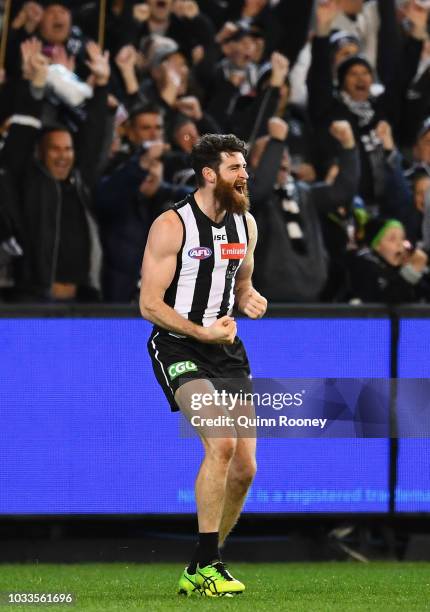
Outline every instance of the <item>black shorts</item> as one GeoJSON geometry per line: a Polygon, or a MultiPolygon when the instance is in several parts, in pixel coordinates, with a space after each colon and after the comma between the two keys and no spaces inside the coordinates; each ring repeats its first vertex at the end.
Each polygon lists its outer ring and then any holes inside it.
{"type": "Polygon", "coordinates": [[[235,381],[239,381],[245,393],[251,390],[249,362],[242,341],[237,337],[232,345],[212,344],[202,343],[188,337],[182,338],[155,327],[148,341],[148,351],[151,358],[155,375],[169,402],[172,411],[178,411],[179,407],[175,401],[174,396],[178,388],[189,379],[215,379],[216,390],[236,391],[235,381]],[[220,379],[225,379],[225,385],[221,383],[220,379]]]}

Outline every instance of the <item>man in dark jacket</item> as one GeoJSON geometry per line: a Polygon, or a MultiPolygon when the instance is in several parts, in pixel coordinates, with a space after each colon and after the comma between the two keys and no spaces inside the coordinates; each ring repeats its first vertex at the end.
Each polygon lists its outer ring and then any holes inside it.
{"type": "Polygon", "coordinates": [[[20,239],[18,235],[19,229],[16,217],[18,208],[16,191],[8,173],[4,168],[0,168],[0,192],[1,196],[0,203],[0,302],[2,297],[6,297],[14,283],[13,264],[16,259],[22,255],[22,249],[19,243],[20,239]]]}
{"type": "Polygon", "coordinates": [[[47,59],[39,52],[23,59],[27,63],[23,71],[28,79],[20,82],[15,111],[3,153],[3,163],[9,170],[16,183],[20,199],[19,212],[20,231],[24,253],[18,286],[26,299],[53,299],[58,300],[95,299],[99,288],[99,265],[101,252],[97,234],[97,227],[92,215],[90,190],[94,184],[100,156],[100,143],[104,136],[107,94],[107,85],[110,73],[107,55],[92,47],[88,64],[94,78],[94,95],[87,107],[86,119],[80,130],[76,146],[68,129],[60,125],[51,126],[41,130],[40,115],[47,70],[47,59]],[[33,158],[36,142],[38,159],[33,158]]]}
{"type": "Polygon", "coordinates": [[[359,178],[359,161],[352,130],[347,122],[341,121],[331,124],[331,134],[341,145],[339,156],[339,172],[333,185],[318,183],[311,185],[295,181],[291,176],[289,160],[284,143],[289,128],[282,119],[272,118],[268,124],[269,135],[263,152],[251,154],[251,165],[255,170],[255,177],[250,183],[252,210],[258,224],[259,240],[255,260],[254,283],[260,292],[265,292],[271,302],[317,302],[327,280],[327,258],[320,223],[320,215],[334,211],[341,206],[348,207],[357,189],[359,178]]]}
{"type": "Polygon", "coordinates": [[[157,141],[143,140],[140,147],[126,157],[115,169],[100,180],[97,190],[97,211],[100,222],[104,253],[103,278],[103,291],[106,301],[124,303],[131,302],[137,291],[137,286],[140,275],[140,266],[150,226],[155,218],[166,209],[168,205],[185,197],[192,189],[163,181],[165,142],[161,139],[157,141]]]}

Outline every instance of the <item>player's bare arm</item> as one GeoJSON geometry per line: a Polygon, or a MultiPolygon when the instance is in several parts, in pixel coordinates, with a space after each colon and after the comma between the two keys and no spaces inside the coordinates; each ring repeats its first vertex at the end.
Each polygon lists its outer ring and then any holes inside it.
{"type": "Polygon", "coordinates": [[[152,225],[145,250],[142,266],[142,275],[140,295],[140,309],[143,317],[160,327],[172,332],[188,336],[205,343],[232,344],[236,335],[236,322],[230,317],[226,316],[219,319],[209,327],[200,326],[184,318],[164,302],[164,296],[174,277],[178,254],[181,248],[183,237],[183,227],[178,215],[173,211],[168,211],[159,216],[152,225]]]}
{"type": "Polygon", "coordinates": [[[249,242],[246,256],[239,269],[236,277],[235,288],[235,300],[238,310],[250,318],[255,319],[261,318],[265,313],[267,309],[267,301],[252,285],[252,276],[254,265],[254,252],[257,241],[258,233],[257,226],[254,218],[250,213],[246,213],[246,220],[248,228],[249,242]]]}

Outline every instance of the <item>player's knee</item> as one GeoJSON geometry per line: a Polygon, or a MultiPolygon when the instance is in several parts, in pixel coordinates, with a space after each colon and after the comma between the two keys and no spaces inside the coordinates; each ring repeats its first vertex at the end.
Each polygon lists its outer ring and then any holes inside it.
{"type": "Polygon", "coordinates": [[[234,465],[233,472],[231,476],[234,480],[237,487],[243,489],[247,490],[252,483],[255,477],[257,470],[257,464],[255,458],[249,458],[234,465]]]}
{"type": "Polygon", "coordinates": [[[208,448],[208,453],[212,456],[214,460],[229,463],[232,459],[235,453],[237,439],[232,437],[233,438],[212,439],[210,444],[208,448]]]}

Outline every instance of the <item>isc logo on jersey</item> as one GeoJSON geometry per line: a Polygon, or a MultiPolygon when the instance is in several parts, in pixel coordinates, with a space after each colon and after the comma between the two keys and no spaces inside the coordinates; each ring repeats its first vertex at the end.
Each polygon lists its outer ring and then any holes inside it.
{"type": "Polygon", "coordinates": [[[226,244],[221,244],[221,259],[244,259],[246,252],[246,245],[243,243],[230,243],[226,244]]]}
{"type": "Polygon", "coordinates": [[[200,247],[195,247],[189,250],[188,253],[189,257],[195,259],[201,260],[209,258],[212,254],[212,250],[211,249],[207,247],[203,247],[199,246],[200,247]]]}
{"type": "Polygon", "coordinates": [[[171,380],[173,380],[186,372],[197,371],[197,366],[194,362],[190,361],[183,361],[181,362],[177,362],[168,367],[168,372],[171,380]]]}

